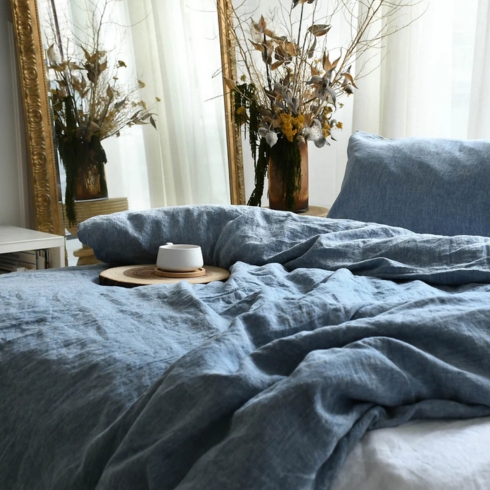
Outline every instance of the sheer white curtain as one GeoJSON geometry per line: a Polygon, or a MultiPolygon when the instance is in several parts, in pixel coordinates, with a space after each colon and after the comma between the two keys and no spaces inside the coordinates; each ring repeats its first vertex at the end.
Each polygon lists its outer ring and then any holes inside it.
{"type": "Polygon", "coordinates": [[[454,138],[490,138],[490,95],[487,89],[490,78],[490,71],[485,61],[490,54],[490,34],[489,0],[484,0],[427,0],[411,11],[411,20],[421,16],[407,28],[385,40],[384,46],[373,62],[381,63],[379,69],[368,77],[359,81],[359,90],[354,94],[353,129],[374,132],[386,137],[420,136],[454,138]]]}
{"type": "MultiPolygon", "coordinates": [[[[158,132],[146,126],[139,143],[144,150],[148,182],[149,205],[154,206],[209,203],[229,203],[228,163],[226,141],[222,81],[219,72],[221,64],[216,3],[212,0],[188,0],[176,2],[163,2],[159,0],[123,0],[131,28],[131,42],[138,74],[147,85],[143,92],[145,100],[161,99],[155,106],[158,132]]],[[[126,186],[126,193],[132,193],[131,189],[126,186]]]]}
{"type": "MultiPolygon", "coordinates": [[[[374,133],[386,137],[408,137],[412,136],[469,139],[490,139],[490,69],[487,61],[490,55],[490,0],[425,0],[408,12],[406,19],[399,19],[404,23],[413,22],[406,28],[384,40],[382,48],[370,53],[367,69],[379,66],[372,73],[360,80],[350,107],[342,108],[343,116],[347,123],[344,127],[350,134],[358,130],[374,133]]],[[[325,193],[318,192],[312,198],[323,199],[327,206],[333,203],[339,191],[345,170],[347,141],[343,140],[337,147],[333,165],[323,166],[323,171],[318,173],[316,182],[324,182],[325,193]]],[[[358,70],[367,59],[357,62],[358,70]]]]}
{"type": "MultiPolygon", "coordinates": [[[[157,131],[151,126],[136,126],[123,130],[120,137],[105,139],[103,143],[108,159],[106,169],[109,197],[128,197],[130,210],[162,206],[207,203],[229,203],[228,161],[226,144],[223,93],[220,71],[221,63],[218,30],[217,8],[214,0],[189,0],[177,1],[141,0],[55,0],[64,37],[74,35],[83,42],[90,26],[92,13],[96,5],[96,21],[103,6],[107,4],[102,31],[101,46],[108,51],[108,56],[125,62],[128,68],[118,72],[118,76],[126,79],[128,84],[137,77],[147,85],[141,90],[141,97],[156,114],[157,131]]],[[[49,26],[50,0],[40,0],[42,22],[49,26]]]]}
{"type": "Polygon", "coordinates": [[[490,139],[490,92],[488,88],[490,85],[490,65],[488,62],[490,55],[490,0],[479,0],[477,13],[476,24],[475,47],[473,61],[471,87],[471,96],[469,108],[468,138],[490,139]]]}

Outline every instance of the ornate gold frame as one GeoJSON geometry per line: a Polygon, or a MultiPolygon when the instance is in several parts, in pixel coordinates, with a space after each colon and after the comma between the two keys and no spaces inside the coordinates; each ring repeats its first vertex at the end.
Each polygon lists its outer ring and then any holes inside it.
{"type": "MultiPolygon", "coordinates": [[[[231,98],[228,95],[228,89],[223,79],[223,92],[225,95],[225,112],[228,152],[230,188],[231,204],[246,204],[245,192],[241,134],[233,120],[233,111],[231,98]]],[[[231,0],[217,0],[219,26],[222,68],[222,76],[232,80],[236,80],[236,68],[235,39],[229,28],[229,20],[231,17],[231,0]]]]}
{"type": "MultiPolygon", "coordinates": [[[[35,212],[35,225],[38,230],[51,233],[64,234],[59,211],[56,170],[44,60],[37,5],[35,0],[10,0],[15,38],[26,131],[26,144],[32,183],[32,193],[35,212]]],[[[230,183],[230,198],[232,204],[245,204],[245,197],[241,143],[241,137],[232,119],[231,104],[229,97],[225,96],[225,111],[230,183]]],[[[230,11],[230,0],[217,0],[220,33],[223,74],[229,78],[234,79],[235,65],[233,39],[228,30],[226,19],[230,11]]]]}
{"type": "Polygon", "coordinates": [[[49,109],[43,53],[36,0],[11,0],[13,27],[16,45],[19,73],[25,120],[27,153],[30,166],[30,171],[32,196],[35,213],[35,225],[38,230],[46,232],[65,235],[61,224],[58,202],[55,161],[49,109]]]}

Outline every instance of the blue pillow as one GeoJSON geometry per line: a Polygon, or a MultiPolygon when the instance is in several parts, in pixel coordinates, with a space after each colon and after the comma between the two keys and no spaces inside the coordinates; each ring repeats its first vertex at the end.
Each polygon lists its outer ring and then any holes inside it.
{"type": "Polygon", "coordinates": [[[405,228],[415,232],[450,236],[461,235],[471,235],[490,236],[490,141],[479,140],[467,141],[444,139],[418,138],[385,139],[379,136],[358,132],[350,137],[348,148],[348,162],[340,193],[328,214],[328,218],[341,218],[392,225],[405,228]]]}

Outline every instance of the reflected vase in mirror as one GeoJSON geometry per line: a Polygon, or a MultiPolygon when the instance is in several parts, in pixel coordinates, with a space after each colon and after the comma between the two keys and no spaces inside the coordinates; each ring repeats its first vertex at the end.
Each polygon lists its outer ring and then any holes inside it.
{"type": "Polygon", "coordinates": [[[66,175],[66,190],[65,194],[66,216],[70,225],[76,223],[75,201],[99,199],[108,198],[108,193],[104,167],[107,159],[99,137],[94,134],[88,139],[78,136],[75,131],[71,132],[55,123],[55,131],[57,136],[58,150],[66,175]]]}
{"type": "Polygon", "coordinates": [[[82,200],[103,199],[108,198],[107,186],[104,167],[98,165],[96,162],[90,161],[78,169],[78,174],[76,184],[75,200],[82,200]]]}

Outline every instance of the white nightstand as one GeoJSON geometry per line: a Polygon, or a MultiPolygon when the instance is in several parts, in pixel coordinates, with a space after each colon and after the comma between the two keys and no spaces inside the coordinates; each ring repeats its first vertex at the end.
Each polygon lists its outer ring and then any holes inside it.
{"type": "Polygon", "coordinates": [[[31,230],[13,226],[0,226],[0,254],[15,252],[20,252],[34,250],[49,250],[49,267],[54,268],[65,267],[65,237],[57,235],[31,230]]]}

